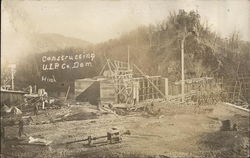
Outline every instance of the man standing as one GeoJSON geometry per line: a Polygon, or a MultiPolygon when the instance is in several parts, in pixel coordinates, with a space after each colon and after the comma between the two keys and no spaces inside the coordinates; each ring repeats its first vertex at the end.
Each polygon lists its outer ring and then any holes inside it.
{"type": "Polygon", "coordinates": [[[25,120],[21,119],[18,124],[19,129],[18,134],[20,138],[24,133],[25,136],[24,131],[24,121],[25,120]]]}
{"type": "Polygon", "coordinates": [[[34,110],[34,115],[37,115],[38,113],[38,105],[39,104],[35,103],[34,110]]]}
{"type": "Polygon", "coordinates": [[[5,138],[5,127],[2,127],[2,124],[1,127],[1,142],[4,142],[5,138]]]}

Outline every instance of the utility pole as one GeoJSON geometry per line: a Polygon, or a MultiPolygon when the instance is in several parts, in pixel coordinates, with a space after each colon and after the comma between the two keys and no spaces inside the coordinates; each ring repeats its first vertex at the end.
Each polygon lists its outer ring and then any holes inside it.
{"type": "Polygon", "coordinates": [[[130,70],[130,46],[128,44],[128,70],[130,70]]]}
{"type": "Polygon", "coordinates": [[[182,102],[185,102],[185,76],[184,61],[184,48],[186,36],[187,38],[189,35],[193,35],[197,37],[198,37],[198,35],[196,31],[187,32],[186,27],[184,29],[184,33],[183,37],[181,41],[181,79],[182,77],[181,82],[181,88],[182,102]]]}
{"type": "Polygon", "coordinates": [[[185,34],[183,38],[181,41],[181,79],[182,77],[181,84],[181,89],[182,99],[181,97],[183,103],[185,100],[185,83],[184,68],[184,51],[185,37],[186,39],[185,34]]]}
{"type": "Polygon", "coordinates": [[[12,86],[12,90],[14,90],[14,72],[15,71],[11,70],[11,74],[12,86]]]}
{"type": "Polygon", "coordinates": [[[16,65],[14,64],[12,64],[9,66],[11,70],[11,89],[14,90],[14,75],[16,67],[16,65]]]}

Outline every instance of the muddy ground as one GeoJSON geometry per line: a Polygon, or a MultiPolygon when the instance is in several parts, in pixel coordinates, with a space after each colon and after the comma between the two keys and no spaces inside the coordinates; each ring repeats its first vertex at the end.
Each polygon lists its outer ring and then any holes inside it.
{"type": "Polygon", "coordinates": [[[173,157],[227,157],[249,157],[249,113],[229,106],[222,103],[214,105],[199,106],[192,104],[184,105],[159,102],[154,105],[155,112],[161,109],[157,115],[151,115],[144,111],[124,112],[122,116],[103,111],[98,111],[96,107],[88,104],[76,105],[72,105],[58,109],[52,109],[44,111],[39,111],[39,116],[32,116],[33,122],[29,125],[25,125],[25,133],[28,135],[21,138],[17,138],[18,126],[6,127],[6,139],[2,146],[2,157],[83,157],[88,157],[92,158],[97,157],[120,157],[118,158],[131,157],[156,157],[160,158],[173,157]],[[66,142],[87,138],[87,136],[99,136],[106,135],[109,129],[115,127],[122,131],[130,130],[131,135],[123,135],[121,143],[113,144],[100,144],[94,147],[90,147],[84,142],[66,144],[66,142]],[[50,145],[46,146],[32,145],[19,145],[20,139],[28,139],[28,136],[54,141],[50,145]],[[237,131],[221,131],[222,120],[230,120],[232,124],[237,124],[237,131]]]}

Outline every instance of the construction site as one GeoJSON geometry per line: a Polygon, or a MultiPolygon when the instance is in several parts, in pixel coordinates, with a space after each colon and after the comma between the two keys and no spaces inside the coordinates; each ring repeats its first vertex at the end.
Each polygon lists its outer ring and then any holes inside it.
{"type": "MultiPolygon", "coordinates": [[[[169,40],[172,32],[176,31],[175,25],[171,25],[171,18],[176,18],[175,22],[180,18],[192,19],[199,13],[179,11],[179,14],[170,16],[167,28],[161,26],[162,30],[151,34],[149,39],[140,38],[140,30],[127,35],[122,36],[118,39],[105,43],[81,47],[73,45],[69,47],[44,50],[36,54],[23,55],[23,60],[12,64],[5,61],[1,68],[1,157],[6,158],[18,157],[43,158],[65,157],[74,158],[78,157],[95,158],[155,158],[188,157],[221,158],[250,157],[250,124],[249,120],[250,104],[250,72],[247,67],[249,54],[244,56],[244,50],[250,50],[250,43],[235,48],[231,48],[202,39],[202,28],[197,31],[193,26],[190,32],[185,24],[184,33],[180,35],[179,45],[173,45],[174,49],[166,44],[169,40]],[[237,50],[243,52],[242,55],[229,56],[237,50]],[[202,52],[197,59],[190,52],[202,52]],[[194,35],[198,36],[199,31],[199,42],[194,35]],[[145,46],[148,50],[140,50],[145,46]]],[[[76,40],[70,39],[76,44],[76,40]]]]}
{"type": "MultiPolygon", "coordinates": [[[[180,90],[180,82],[169,83],[167,78],[159,76],[147,76],[135,65],[131,66],[126,62],[108,60],[102,69],[99,76],[89,79],[81,79],[75,80],[73,99],[68,98],[70,86],[65,93],[65,97],[50,97],[45,90],[30,86],[27,92],[1,89],[1,101],[8,100],[12,103],[19,103],[13,106],[2,105],[2,127],[4,134],[2,138],[2,151],[9,151],[3,153],[4,157],[102,157],[106,155],[110,157],[170,157],[174,156],[187,157],[199,156],[204,157],[214,156],[218,157],[239,156],[247,156],[249,152],[249,104],[238,106],[222,101],[226,100],[222,83],[210,77],[196,78],[185,80],[185,91],[184,102],[180,90]],[[23,121],[25,133],[19,137],[20,120],[23,121]]],[[[239,92],[234,92],[231,97],[239,98],[239,92]]]]}

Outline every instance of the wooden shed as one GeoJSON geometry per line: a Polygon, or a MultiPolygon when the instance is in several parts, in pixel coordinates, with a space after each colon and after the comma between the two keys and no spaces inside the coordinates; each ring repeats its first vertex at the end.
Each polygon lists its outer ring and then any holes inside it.
{"type": "Polygon", "coordinates": [[[26,92],[20,91],[7,90],[1,89],[1,107],[3,104],[10,105],[15,105],[21,103],[25,102],[24,101],[24,97],[23,99],[24,94],[26,94],[26,92]]]}
{"type": "Polygon", "coordinates": [[[76,101],[87,102],[88,102],[94,105],[97,105],[99,100],[103,103],[108,102],[108,103],[112,103],[116,102],[115,90],[113,81],[109,79],[103,78],[98,78],[96,79],[80,79],[75,81],[75,97],[76,101]]]}

